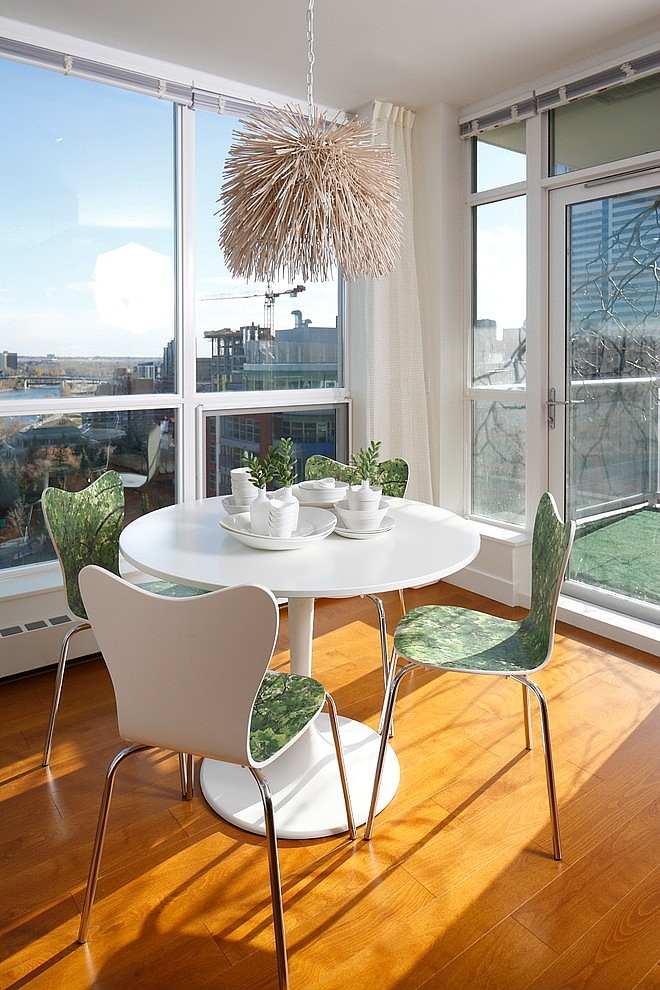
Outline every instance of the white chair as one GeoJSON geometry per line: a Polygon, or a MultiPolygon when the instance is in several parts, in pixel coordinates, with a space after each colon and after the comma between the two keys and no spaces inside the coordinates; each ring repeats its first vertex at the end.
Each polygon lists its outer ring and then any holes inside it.
{"type": "Polygon", "coordinates": [[[146,474],[120,471],[117,472],[121,478],[124,488],[137,491],[141,500],[142,513],[148,511],[148,502],[145,488],[157,472],[160,462],[160,447],[162,432],[160,425],[156,425],[150,430],[147,440],[146,463],[146,474]]]}
{"type": "Polygon", "coordinates": [[[268,671],[280,624],[277,603],[271,592],[263,587],[249,585],[226,588],[193,599],[166,599],[144,590],[97,566],[86,566],[79,576],[83,599],[111,677],[115,693],[120,735],[129,744],[112,759],[107,772],[77,941],[84,943],[87,939],[115,775],[124,758],[148,748],[163,748],[249,767],[259,789],[264,808],[279,983],[280,990],[288,988],[288,972],[276,829],[272,800],[265,770],[302,734],[326,705],[334,739],[350,837],[356,838],[334,703],[321,684],[309,677],[268,671]]]}

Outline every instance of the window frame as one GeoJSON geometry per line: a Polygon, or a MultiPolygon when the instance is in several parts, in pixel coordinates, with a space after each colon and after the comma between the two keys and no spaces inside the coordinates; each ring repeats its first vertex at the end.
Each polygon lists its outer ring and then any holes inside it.
{"type": "MultiPolygon", "coordinates": [[[[174,178],[174,338],[176,342],[176,391],[132,396],[59,398],[51,403],[36,400],[6,401],[2,416],[54,413],[154,409],[171,409],[176,419],[177,441],[175,452],[176,502],[203,498],[206,486],[203,416],[210,413],[223,414],[231,410],[242,414],[256,408],[274,410],[303,406],[350,405],[347,377],[347,342],[344,287],[340,278],[338,286],[338,315],[340,339],[339,360],[345,371],[344,384],[326,389],[272,390],[238,393],[198,393],[196,377],[195,229],[194,165],[195,161],[195,115],[206,112],[223,112],[235,117],[242,107],[291,103],[289,98],[213,77],[204,80],[206,89],[195,91],[202,96],[188,106],[175,96],[170,96],[175,117],[173,130],[174,178]],[[217,95],[210,91],[217,86],[217,95]]],[[[136,54],[124,54],[123,68],[116,68],[117,53],[77,39],[66,38],[66,50],[76,59],[92,57],[99,60],[92,65],[108,68],[108,75],[119,74],[120,81],[92,78],[99,85],[117,85],[121,88],[133,88],[121,74],[153,73],[153,61],[136,54]]],[[[0,569],[0,598],[4,584],[13,596],[22,588],[28,592],[38,587],[52,587],[62,583],[57,560],[0,569]]],[[[11,56],[0,50],[0,57],[33,65],[45,72],[60,70],[52,46],[61,39],[53,33],[16,24],[16,45],[44,42],[45,59],[11,56]],[[20,36],[25,27],[27,35],[24,43],[20,36]]],[[[173,86],[195,90],[194,85],[186,83],[190,71],[176,66],[160,66],[174,81],[173,86]]],[[[158,99],[158,91],[146,94],[158,99]]],[[[0,30],[9,24],[0,20],[0,30]]],[[[11,36],[1,40],[12,44],[11,36]]],[[[325,108],[335,116],[336,110],[325,108]]]]}

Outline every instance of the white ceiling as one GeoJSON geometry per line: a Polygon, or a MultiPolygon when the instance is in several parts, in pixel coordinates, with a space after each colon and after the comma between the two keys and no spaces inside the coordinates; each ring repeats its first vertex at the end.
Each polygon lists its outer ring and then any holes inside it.
{"type": "MultiPolygon", "coordinates": [[[[463,108],[582,60],[634,42],[642,48],[646,39],[660,30],[660,0],[391,0],[314,0],[315,45],[314,96],[317,103],[351,110],[375,98],[416,108],[440,101],[463,108]]],[[[136,53],[305,100],[307,64],[306,16],[307,0],[185,0],[177,3],[160,0],[0,0],[0,15],[115,48],[136,53]]]]}

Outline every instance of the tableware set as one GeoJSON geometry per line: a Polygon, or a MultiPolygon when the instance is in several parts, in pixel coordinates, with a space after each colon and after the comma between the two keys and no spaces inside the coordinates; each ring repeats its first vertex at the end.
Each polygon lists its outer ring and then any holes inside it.
{"type": "Polygon", "coordinates": [[[355,539],[370,539],[391,531],[396,524],[387,514],[387,500],[382,498],[382,489],[365,482],[355,486],[329,478],[305,482],[269,494],[251,483],[248,468],[238,468],[231,471],[232,496],[224,496],[223,507],[229,518],[221,520],[221,526],[246,545],[263,549],[298,549],[324,538],[334,531],[339,535],[355,539]],[[308,514],[315,511],[323,514],[312,517],[308,514]]]}
{"type": "Polygon", "coordinates": [[[337,503],[334,508],[341,524],[336,529],[337,534],[351,538],[369,538],[378,536],[394,528],[394,521],[387,517],[387,502],[382,497],[382,488],[375,486],[371,486],[366,480],[360,486],[349,486],[345,499],[337,503]]]}
{"type": "Polygon", "coordinates": [[[219,524],[241,543],[253,548],[271,550],[290,550],[299,549],[322,540],[332,533],[337,523],[336,516],[328,510],[316,507],[300,506],[297,528],[287,537],[257,534],[252,531],[249,513],[240,513],[224,516],[219,524]]]}

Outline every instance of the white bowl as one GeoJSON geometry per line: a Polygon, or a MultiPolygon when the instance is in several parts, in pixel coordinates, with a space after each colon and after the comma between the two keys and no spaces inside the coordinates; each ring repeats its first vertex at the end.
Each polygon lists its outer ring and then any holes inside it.
{"type": "Polygon", "coordinates": [[[347,491],[346,496],[347,504],[351,510],[371,511],[379,509],[382,493],[382,488],[363,484],[358,486],[350,486],[347,491]]]}
{"type": "Polygon", "coordinates": [[[319,506],[331,506],[345,499],[348,488],[348,484],[340,481],[336,481],[334,487],[321,487],[315,486],[313,481],[309,481],[299,483],[293,487],[293,493],[298,500],[303,504],[319,506]]]}
{"type": "Polygon", "coordinates": [[[349,509],[347,503],[341,503],[335,506],[335,510],[339,517],[345,529],[361,532],[374,531],[379,528],[387,512],[387,506],[365,509],[349,509]]]}
{"type": "Polygon", "coordinates": [[[223,497],[222,502],[222,507],[225,512],[230,515],[249,512],[251,500],[245,501],[240,501],[233,495],[228,495],[223,497]]]}

